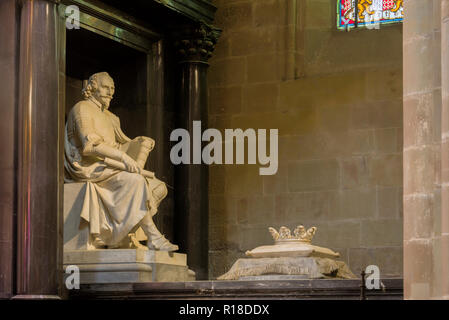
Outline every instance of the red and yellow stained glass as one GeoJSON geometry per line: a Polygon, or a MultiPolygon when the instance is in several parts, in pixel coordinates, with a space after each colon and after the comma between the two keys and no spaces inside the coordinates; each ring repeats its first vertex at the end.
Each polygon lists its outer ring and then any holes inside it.
{"type": "Polygon", "coordinates": [[[392,23],[402,22],[404,14],[403,9],[403,1],[405,0],[338,0],[338,28],[341,29],[355,28],[355,17],[357,14],[357,26],[366,26],[368,27],[374,25],[392,23]],[[355,5],[357,1],[357,6],[355,5]]]}

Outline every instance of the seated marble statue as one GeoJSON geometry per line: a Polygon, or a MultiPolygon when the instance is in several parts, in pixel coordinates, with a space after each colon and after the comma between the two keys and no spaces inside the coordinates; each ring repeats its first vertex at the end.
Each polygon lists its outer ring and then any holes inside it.
{"type": "Polygon", "coordinates": [[[128,236],[140,227],[148,238],[147,247],[153,250],[174,251],[178,250],[178,246],[171,243],[161,234],[153,222],[153,218],[161,201],[166,197],[167,191],[165,183],[159,180],[149,171],[144,170],[144,166],[147,160],[149,152],[154,148],[155,141],[146,137],[139,137],[131,141],[121,130],[119,118],[108,110],[115,90],[113,79],[105,71],[91,76],[82,92],[85,99],[77,103],[71,110],[68,116],[65,132],[65,182],[86,182],[86,193],[80,217],[89,223],[89,230],[93,245],[97,248],[104,247],[118,247],[128,240],[128,236]]]}

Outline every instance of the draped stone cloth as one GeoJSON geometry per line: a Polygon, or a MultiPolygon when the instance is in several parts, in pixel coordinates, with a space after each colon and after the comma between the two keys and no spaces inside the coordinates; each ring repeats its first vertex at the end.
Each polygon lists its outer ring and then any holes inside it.
{"type": "Polygon", "coordinates": [[[69,113],[65,130],[65,155],[64,162],[66,183],[75,182],[87,182],[87,187],[80,217],[89,223],[90,234],[98,236],[107,245],[115,245],[119,243],[131,232],[137,229],[139,223],[148,212],[152,216],[157,213],[157,208],[161,200],[166,196],[167,191],[165,184],[156,178],[146,178],[137,173],[132,173],[111,168],[105,164],[104,159],[83,153],[89,147],[104,143],[112,147],[126,152],[131,140],[121,131],[119,118],[109,111],[99,106],[91,100],[85,100],[76,104],[69,113]]]}
{"type": "Polygon", "coordinates": [[[228,272],[217,278],[219,280],[238,280],[243,277],[269,275],[301,275],[311,279],[324,278],[332,278],[353,279],[357,278],[351,271],[345,262],[328,258],[312,257],[313,256],[303,257],[298,256],[294,257],[259,258],[242,258],[237,260],[228,272]]]}

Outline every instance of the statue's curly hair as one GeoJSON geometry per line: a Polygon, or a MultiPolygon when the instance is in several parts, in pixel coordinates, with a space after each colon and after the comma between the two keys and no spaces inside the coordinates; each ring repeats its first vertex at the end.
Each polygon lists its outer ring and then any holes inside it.
{"type": "Polygon", "coordinates": [[[98,88],[98,79],[101,77],[106,76],[112,79],[112,77],[106,72],[98,72],[100,73],[96,73],[89,77],[89,79],[87,85],[82,89],[82,93],[85,99],[87,99],[92,96],[92,95],[98,88]]]}

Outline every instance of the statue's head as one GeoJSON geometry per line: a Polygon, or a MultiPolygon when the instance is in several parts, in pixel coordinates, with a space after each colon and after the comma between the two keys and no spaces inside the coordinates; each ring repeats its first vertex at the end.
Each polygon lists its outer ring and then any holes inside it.
{"type": "Polygon", "coordinates": [[[110,75],[106,72],[94,73],[91,77],[90,77],[86,86],[82,91],[84,97],[87,99],[91,97],[95,98],[98,101],[107,109],[109,106],[114,94],[115,89],[114,82],[110,75]]]}

